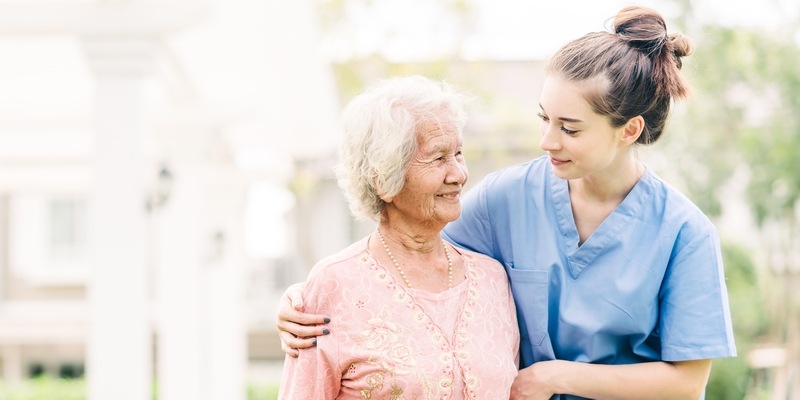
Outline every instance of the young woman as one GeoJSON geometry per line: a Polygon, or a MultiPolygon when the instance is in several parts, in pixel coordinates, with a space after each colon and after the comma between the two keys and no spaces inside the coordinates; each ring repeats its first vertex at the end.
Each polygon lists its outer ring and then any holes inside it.
{"type": "MultiPolygon", "coordinates": [[[[520,371],[511,390],[511,399],[589,398],[608,399],[703,399],[712,359],[736,355],[719,244],[714,226],[694,204],[637,160],[635,147],[655,143],[661,136],[673,100],[685,97],[689,88],[680,75],[681,58],[692,52],[691,42],[679,34],[668,34],[663,17],[653,10],[629,6],[615,16],[613,32],[590,33],[565,45],[550,59],[540,100],[541,146],[548,155],[492,174],[465,195],[462,216],[443,230],[448,241],[493,257],[504,265],[512,285],[520,328],[520,371]]],[[[300,348],[309,344],[287,332],[303,337],[318,335],[319,327],[302,327],[289,321],[318,324],[322,316],[299,316],[287,302],[282,307],[278,324],[287,347],[300,348]]]]}

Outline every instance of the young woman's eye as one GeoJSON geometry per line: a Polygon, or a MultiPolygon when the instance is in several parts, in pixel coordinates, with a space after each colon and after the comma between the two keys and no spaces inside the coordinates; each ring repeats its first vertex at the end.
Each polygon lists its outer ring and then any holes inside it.
{"type": "Polygon", "coordinates": [[[537,115],[542,121],[547,122],[549,121],[549,118],[541,113],[537,113],[537,115]]]}
{"type": "Polygon", "coordinates": [[[577,131],[576,130],[572,130],[565,128],[567,127],[562,126],[560,129],[565,133],[568,135],[573,135],[577,133],[577,131]]]}

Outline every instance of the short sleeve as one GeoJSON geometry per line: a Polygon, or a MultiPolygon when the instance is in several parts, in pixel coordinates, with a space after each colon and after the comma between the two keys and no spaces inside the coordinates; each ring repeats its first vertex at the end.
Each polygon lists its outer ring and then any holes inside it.
{"type": "Polygon", "coordinates": [[[714,358],[735,356],[736,354],[719,240],[712,228],[695,233],[688,227],[679,237],[664,278],[660,303],[661,319],[659,328],[662,346],[662,358],[666,361],[673,361],[714,358]]]}

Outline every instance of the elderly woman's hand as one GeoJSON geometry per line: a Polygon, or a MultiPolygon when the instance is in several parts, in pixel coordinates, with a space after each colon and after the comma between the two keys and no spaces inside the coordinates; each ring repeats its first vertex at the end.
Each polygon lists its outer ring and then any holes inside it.
{"type": "Polygon", "coordinates": [[[304,281],[288,287],[281,298],[276,325],[278,329],[281,342],[281,348],[288,356],[297,357],[300,349],[313,347],[316,343],[316,337],[330,333],[329,329],[322,325],[331,322],[329,318],[322,315],[308,314],[304,313],[302,294],[305,285],[304,281]]]}

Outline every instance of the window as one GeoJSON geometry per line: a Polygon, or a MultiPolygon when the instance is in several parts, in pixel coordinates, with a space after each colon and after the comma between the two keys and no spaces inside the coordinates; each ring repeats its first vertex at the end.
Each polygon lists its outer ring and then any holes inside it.
{"type": "Polygon", "coordinates": [[[85,245],[86,227],[85,219],[86,215],[84,202],[79,199],[51,199],[49,206],[49,222],[50,228],[49,247],[51,257],[54,261],[61,260],[70,260],[81,257],[85,245]]]}
{"type": "Polygon", "coordinates": [[[89,230],[88,217],[88,204],[83,196],[70,194],[59,194],[23,193],[9,197],[9,270],[17,276],[37,285],[77,285],[85,283],[86,275],[88,271],[89,230]]]}

